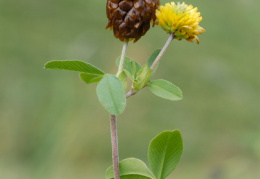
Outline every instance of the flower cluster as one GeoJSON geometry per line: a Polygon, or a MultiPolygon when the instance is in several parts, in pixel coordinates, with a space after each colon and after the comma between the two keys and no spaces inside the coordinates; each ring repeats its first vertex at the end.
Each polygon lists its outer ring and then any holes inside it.
{"type": "Polygon", "coordinates": [[[114,36],[122,41],[135,39],[134,40],[135,43],[138,40],[149,30],[151,21],[155,21],[156,18],[155,13],[156,10],[159,6],[161,0],[107,0],[106,11],[107,17],[109,21],[106,28],[110,28],[114,31],[114,36]]]}
{"type": "Polygon", "coordinates": [[[171,33],[173,33],[175,38],[179,40],[184,39],[188,41],[192,42],[193,38],[197,43],[198,45],[199,41],[199,40],[197,36],[198,35],[206,31],[205,30],[205,29],[199,26],[199,24],[202,19],[199,12],[197,12],[198,8],[194,8],[192,5],[188,5],[184,3],[176,3],[172,2],[170,3],[166,3],[166,5],[164,6],[160,6],[160,7],[156,12],[157,21],[157,25],[163,28],[166,32],[171,33]]]}

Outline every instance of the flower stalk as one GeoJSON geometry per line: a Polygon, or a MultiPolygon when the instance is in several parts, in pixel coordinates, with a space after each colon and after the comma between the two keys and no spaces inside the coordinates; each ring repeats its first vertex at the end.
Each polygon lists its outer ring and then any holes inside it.
{"type": "Polygon", "coordinates": [[[154,69],[159,62],[161,58],[169,46],[171,42],[174,38],[175,37],[173,33],[170,33],[170,35],[164,46],[158,55],[153,63],[150,68],[151,70],[155,70],[154,69]]]}
{"type": "Polygon", "coordinates": [[[124,42],[121,55],[120,62],[117,74],[116,73],[117,78],[123,70],[124,66],[125,56],[126,58],[126,53],[128,45],[128,40],[124,40],[126,41],[124,42]]]}

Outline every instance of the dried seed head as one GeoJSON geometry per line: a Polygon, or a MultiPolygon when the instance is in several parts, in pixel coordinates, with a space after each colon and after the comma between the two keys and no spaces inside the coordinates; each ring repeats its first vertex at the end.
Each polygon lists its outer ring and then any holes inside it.
{"type": "Polygon", "coordinates": [[[160,0],[107,0],[106,11],[107,17],[109,21],[106,28],[110,28],[114,31],[114,36],[122,41],[135,39],[134,40],[135,43],[138,40],[149,30],[150,26],[150,22],[156,20],[155,12],[158,7],[160,3],[160,0]]]}

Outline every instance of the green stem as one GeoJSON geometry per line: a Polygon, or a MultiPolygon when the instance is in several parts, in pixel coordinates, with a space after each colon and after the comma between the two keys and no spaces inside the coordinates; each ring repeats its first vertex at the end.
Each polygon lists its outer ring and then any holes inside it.
{"type": "Polygon", "coordinates": [[[174,34],[172,33],[171,32],[170,36],[166,42],[164,46],[153,63],[151,66],[151,70],[155,70],[154,69],[159,62],[161,58],[170,44],[171,42],[174,38],[174,34]]]}
{"type": "Polygon", "coordinates": [[[121,55],[120,62],[117,74],[116,73],[117,78],[123,70],[124,66],[124,65],[126,54],[127,49],[128,45],[128,40],[124,40],[126,41],[124,42],[122,51],[121,55]]]}

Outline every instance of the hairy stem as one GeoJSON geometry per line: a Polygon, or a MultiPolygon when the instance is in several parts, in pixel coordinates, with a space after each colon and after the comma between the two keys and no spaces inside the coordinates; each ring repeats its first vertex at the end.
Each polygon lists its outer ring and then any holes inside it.
{"type": "Polygon", "coordinates": [[[117,74],[116,73],[117,78],[123,70],[124,66],[125,56],[126,58],[126,53],[128,45],[128,40],[124,40],[126,41],[124,42],[121,55],[120,62],[117,74]]]}
{"type": "Polygon", "coordinates": [[[126,98],[128,98],[136,94],[137,93],[132,90],[131,90],[126,94],[126,98]]]}
{"type": "MultiPolygon", "coordinates": [[[[117,125],[116,117],[115,115],[111,115],[110,118],[110,123],[111,135],[112,151],[113,166],[114,170],[114,179],[120,179],[119,164],[119,157],[118,146],[118,142],[117,125]]],[[[128,98],[134,95],[134,94],[137,93],[132,90],[126,94],[126,98],[128,98]]]]}
{"type": "Polygon", "coordinates": [[[168,47],[173,39],[174,39],[174,35],[175,34],[171,33],[170,36],[166,42],[164,46],[155,60],[151,66],[151,70],[155,70],[154,69],[158,63],[168,47]]]}
{"type": "Polygon", "coordinates": [[[117,126],[116,117],[115,115],[111,115],[110,121],[111,135],[112,151],[113,166],[114,170],[114,179],[120,179],[119,166],[119,158],[118,147],[118,143],[117,126]]]}
{"type": "MultiPolygon", "coordinates": [[[[113,168],[114,170],[114,179],[120,179],[119,164],[119,160],[118,143],[117,125],[116,117],[115,115],[111,115],[110,122],[111,135],[112,151],[113,168]]],[[[123,70],[124,66],[125,58],[128,45],[128,40],[125,40],[124,44],[123,45],[120,61],[119,68],[118,66],[118,71],[116,75],[118,77],[123,70]]]]}

